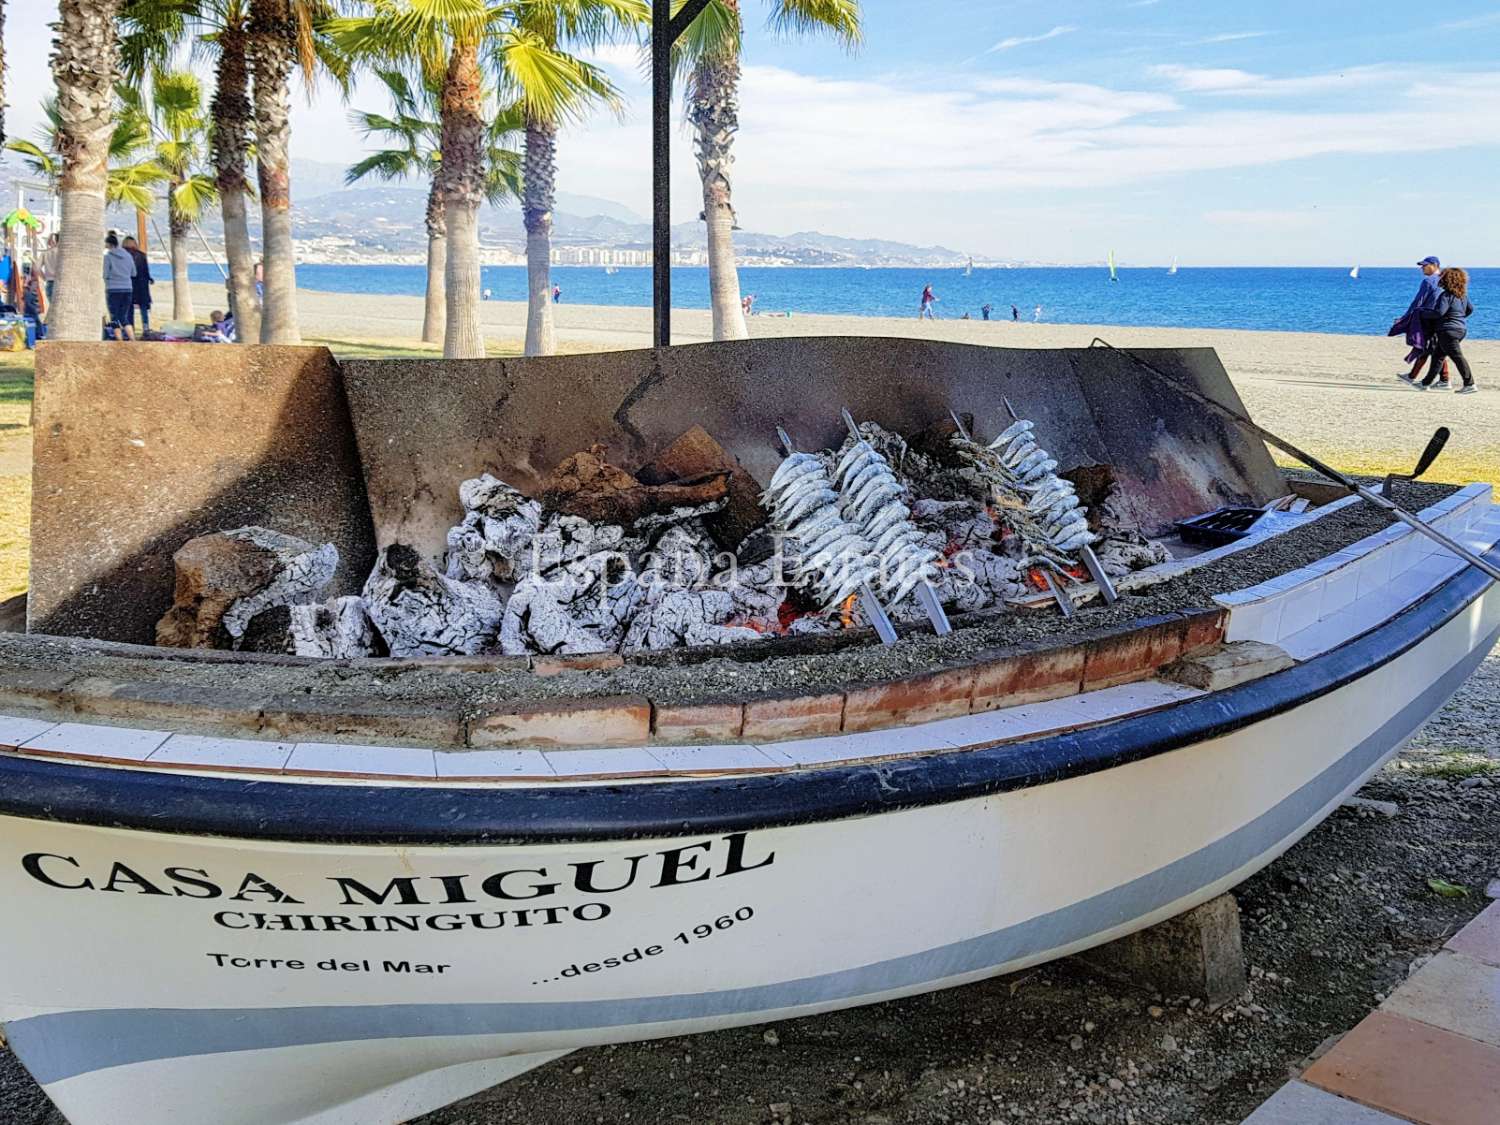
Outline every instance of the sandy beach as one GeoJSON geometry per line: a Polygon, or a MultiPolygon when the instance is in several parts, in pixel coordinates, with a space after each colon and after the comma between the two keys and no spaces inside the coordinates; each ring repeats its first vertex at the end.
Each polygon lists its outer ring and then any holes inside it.
{"type": "MultiPolygon", "coordinates": [[[[1500,340],[1474,340],[1464,345],[1483,392],[1465,398],[1435,391],[1422,394],[1395,380],[1405,351],[1402,341],[1385,337],[1242,330],[1126,327],[847,316],[753,316],[749,323],[752,336],[843,335],[899,336],[1005,347],[1043,348],[1087,346],[1096,335],[1120,346],[1207,346],[1216,349],[1256,421],[1343,469],[1374,472],[1407,470],[1436,426],[1448,425],[1454,433],[1433,479],[1500,481],[1500,340]]],[[[417,298],[303,291],[299,297],[304,335],[334,341],[419,347],[422,302],[417,298]]],[[[560,304],[554,308],[561,350],[611,350],[649,347],[651,336],[650,309],[560,304]]],[[[524,336],[525,304],[518,302],[485,302],[481,311],[490,346],[516,353],[524,336]]],[[[697,343],[712,339],[707,310],[676,310],[673,317],[674,343],[697,343]]],[[[222,288],[197,284],[193,298],[202,317],[223,297],[222,288]]]]}

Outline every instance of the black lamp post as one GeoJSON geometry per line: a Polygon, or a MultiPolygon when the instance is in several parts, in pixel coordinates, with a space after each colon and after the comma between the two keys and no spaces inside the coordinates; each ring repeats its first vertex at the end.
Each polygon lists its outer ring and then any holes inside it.
{"type": "Polygon", "coordinates": [[[670,312],[671,306],[670,185],[670,133],[672,90],[671,47],[707,5],[710,0],[686,0],[674,18],[671,12],[673,0],[652,0],[653,152],[653,341],[656,346],[671,346],[670,312]]]}

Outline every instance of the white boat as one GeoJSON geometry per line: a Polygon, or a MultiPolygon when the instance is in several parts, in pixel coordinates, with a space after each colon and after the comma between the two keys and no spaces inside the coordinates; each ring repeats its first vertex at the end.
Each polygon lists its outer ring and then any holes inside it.
{"type": "Polygon", "coordinates": [[[972,276],[974,269],[974,265],[972,257],[970,257],[964,272],[964,276],[972,276]]]}
{"type": "Polygon", "coordinates": [[[1117,272],[1115,256],[1114,251],[1110,249],[1107,261],[1109,272],[1109,281],[1116,284],[1119,280],[1117,272]]]}
{"type": "Polygon", "coordinates": [[[1178,271],[1178,262],[1175,256],[1174,257],[1168,271],[1169,275],[1175,275],[1178,271]]]}
{"type": "Polygon", "coordinates": [[[1349,277],[1352,279],[1358,279],[1360,274],[1360,269],[1359,265],[1355,265],[1349,272],[1349,277]]]}
{"type": "MultiPolygon", "coordinates": [[[[751,687],[729,708],[749,736],[662,737],[662,705],[605,697],[562,720],[597,726],[611,706],[646,712],[654,733],[567,751],[327,744],[327,717],[257,735],[198,737],[193,724],[244,694],[252,669],[158,700],[85,686],[121,682],[160,649],[68,638],[66,671],[40,675],[0,666],[0,1025],[9,1046],[73,1125],[376,1125],[398,1122],[479,1091],[577,1048],[801,1017],[973,982],[1080,951],[1178,914],[1240,883],[1294,844],[1389,759],[1465,680],[1500,636],[1500,593],[1486,576],[1395,524],[1249,589],[1225,588],[1212,606],[1137,622],[1081,642],[993,651],[891,684],[808,688],[805,697],[751,687]],[[1182,653],[1244,639],[1280,646],[1289,660],[1227,690],[1199,691],[1166,672],[1182,653]]],[[[593,387],[612,365],[650,372],[667,410],[682,399],[671,378],[693,378],[704,411],[717,393],[699,365],[721,355],[731,375],[746,358],[838,356],[879,393],[892,394],[880,362],[904,369],[918,352],[929,360],[910,400],[924,409],[938,377],[977,395],[992,387],[993,350],[909,341],[777,341],[542,360],[538,403],[555,404],[557,380],[575,369],[593,387]]],[[[1497,557],[1500,517],[1487,485],[1467,486],[1422,513],[1469,548],[1497,557]]],[[[1115,363],[1113,354],[1009,353],[1046,394],[1058,381],[1044,363],[1115,363]]],[[[1113,437],[1193,448],[1184,406],[1163,428],[1118,427],[1113,437]]],[[[530,393],[526,360],[494,368],[516,399],[530,393]]],[[[1211,566],[1255,539],[1163,567],[1211,566]]],[[[1118,365],[1108,401],[1116,417],[1131,369],[1118,365]]],[[[172,668],[236,658],[174,651],[172,668]]],[[[1358,501],[1348,496],[1295,519],[1321,520],[1358,501]]],[[[1172,352],[1171,363],[1206,365],[1211,352],[1172,352]]],[[[1204,379],[1235,394],[1215,362],[1204,379]]],[[[419,669],[385,660],[381,676],[419,669]]],[[[256,701],[251,728],[273,711],[256,701]]],[[[749,398],[724,409],[754,414],[749,398]]]]}

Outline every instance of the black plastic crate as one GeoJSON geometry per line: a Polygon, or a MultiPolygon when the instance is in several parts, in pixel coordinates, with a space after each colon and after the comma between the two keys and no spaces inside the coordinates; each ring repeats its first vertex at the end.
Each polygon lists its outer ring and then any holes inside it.
{"type": "Polygon", "coordinates": [[[1178,521],[1175,525],[1184,542],[1195,546],[1216,547],[1240,540],[1249,535],[1253,524],[1266,513],[1260,508],[1227,506],[1186,520],[1178,521]]]}

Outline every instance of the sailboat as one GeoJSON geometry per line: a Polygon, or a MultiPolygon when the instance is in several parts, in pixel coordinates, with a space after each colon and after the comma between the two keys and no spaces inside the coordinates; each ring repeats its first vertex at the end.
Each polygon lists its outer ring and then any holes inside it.
{"type": "Polygon", "coordinates": [[[1119,279],[1117,275],[1116,263],[1114,251],[1110,250],[1108,256],[1108,264],[1111,283],[1117,283],[1119,279]]]}
{"type": "Polygon", "coordinates": [[[1360,268],[1357,264],[1349,271],[1349,277],[1352,279],[1359,279],[1360,268]]]}
{"type": "Polygon", "coordinates": [[[605,271],[606,275],[613,275],[618,273],[618,267],[611,265],[606,267],[605,271]]]}
{"type": "Polygon", "coordinates": [[[967,277],[972,275],[974,271],[974,265],[972,257],[969,257],[967,266],[963,275],[967,277]]]}
{"type": "Polygon", "coordinates": [[[1175,255],[1168,271],[1169,275],[1175,275],[1178,271],[1178,261],[1175,255]]]}

